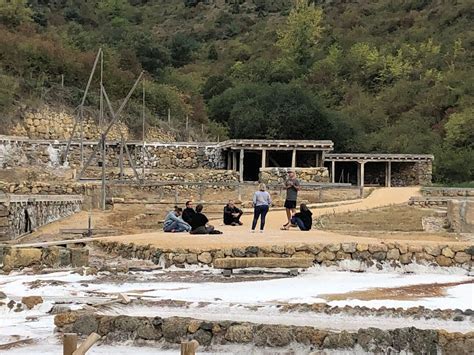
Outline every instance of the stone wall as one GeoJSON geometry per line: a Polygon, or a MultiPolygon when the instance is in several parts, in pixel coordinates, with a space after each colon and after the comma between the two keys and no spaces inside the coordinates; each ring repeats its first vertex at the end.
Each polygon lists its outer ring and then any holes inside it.
{"type": "Polygon", "coordinates": [[[12,195],[7,195],[0,199],[0,240],[7,240],[14,239],[41,226],[71,215],[81,210],[82,202],[82,196],[55,196],[33,195],[26,196],[12,195]]]}
{"type": "Polygon", "coordinates": [[[474,188],[440,187],[422,187],[421,190],[422,195],[426,197],[444,197],[448,198],[469,197],[474,197],[474,188]]]}
{"type": "Polygon", "coordinates": [[[474,200],[452,200],[448,201],[448,218],[450,227],[454,232],[463,233],[474,233],[474,200]]]}
{"type": "Polygon", "coordinates": [[[429,185],[430,185],[432,181],[432,161],[421,161],[414,163],[400,163],[392,162],[391,185],[395,187],[400,186],[429,185]]]}
{"type": "Polygon", "coordinates": [[[259,180],[264,183],[273,185],[279,184],[283,184],[287,178],[287,174],[289,170],[295,171],[297,177],[301,182],[316,183],[329,183],[329,174],[328,169],[324,167],[310,168],[282,168],[272,167],[270,168],[260,168],[260,175],[259,180]]]}
{"type": "Polygon", "coordinates": [[[70,266],[77,267],[87,266],[89,261],[89,250],[83,247],[68,247],[68,248],[59,246],[37,247],[16,247],[0,246],[0,264],[5,272],[8,272],[17,269],[21,269],[27,267],[49,267],[53,268],[70,266]]]}
{"type": "MultiPolygon", "coordinates": [[[[202,168],[217,169],[223,169],[225,165],[224,158],[216,144],[172,143],[174,144],[152,143],[147,143],[145,154],[142,142],[128,142],[127,146],[135,166],[142,167],[145,162],[145,168],[178,169],[202,168]]],[[[62,157],[66,149],[67,141],[41,140],[31,140],[15,137],[0,137],[0,168],[13,167],[24,167],[33,166],[56,167],[63,164],[62,157]]],[[[121,146],[116,142],[110,141],[107,145],[106,163],[108,167],[119,167],[121,146]]],[[[80,144],[76,141],[71,144],[68,156],[68,166],[75,168],[80,167],[80,144]]],[[[86,141],[84,145],[83,153],[85,161],[91,156],[98,141],[86,141]]],[[[101,162],[100,152],[96,152],[90,166],[98,167],[101,162]]],[[[123,167],[130,167],[131,165],[124,149],[123,167]]]]}
{"type": "MultiPolygon", "coordinates": [[[[64,108],[43,106],[36,109],[27,109],[22,113],[21,122],[16,125],[12,131],[12,135],[26,136],[32,139],[59,139],[57,140],[69,139],[72,132],[75,117],[74,114],[64,108]]],[[[84,112],[84,139],[89,140],[98,139],[100,136],[100,130],[96,120],[91,113],[86,110],[84,112]]],[[[146,139],[153,139],[164,142],[172,142],[176,139],[170,134],[152,126],[152,128],[145,131],[147,135],[146,139]]],[[[128,127],[125,124],[118,122],[111,130],[108,137],[111,139],[120,139],[120,130],[127,140],[130,135],[128,127]]],[[[76,137],[80,137],[79,130],[76,130],[76,137]]]]}
{"type": "Polygon", "coordinates": [[[198,264],[213,265],[213,260],[219,258],[246,257],[279,257],[283,258],[294,257],[312,258],[315,265],[336,266],[344,264],[349,269],[355,271],[362,271],[371,266],[382,268],[385,264],[395,268],[404,265],[415,263],[437,266],[455,266],[470,270],[474,259],[474,246],[458,244],[448,245],[413,245],[396,243],[376,244],[353,243],[315,244],[303,244],[295,246],[282,246],[278,245],[263,247],[254,246],[218,249],[207,248],[199,249],[162,249],[144,245],[126,244],[116,242],[98,241],[97,245],[109,253],[114,253],[125,258],[134,258],[150,260],[165,267],[198,264]]]}
{"type": "Polygon", "coordinates": [[[155,341],[165,344],[179,344],[183,341],[194,339],[202,346],[237,344],[269,348],[281,348],[294,345],[306,347],[308,353],[315,350],[330,349],[334,351],[363,351],[373,353],[393,353],[433,354],[440,353],[461,355],[471,353],[474,333],[448,333],[442,330],[423,330],[412,327],[386,330],[376,328],[360,329],[356,332],[322,330],[307,326],[270,325],[231,321],[209,321],[178,317],[163,318],[159,317],[140,317],[123,315],[115,316],[101,315],[88,312],[73,311],[56,315],[54,321],[60,332],[67,333],[76,333],[83,337],[95,332],[102,336],[104,342],[129,341],[155,341]]]}

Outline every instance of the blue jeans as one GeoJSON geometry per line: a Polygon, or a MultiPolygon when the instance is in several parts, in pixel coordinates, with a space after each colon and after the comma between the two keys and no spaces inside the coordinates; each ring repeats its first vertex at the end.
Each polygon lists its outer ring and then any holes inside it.
{"type": "Polygon", "coordinates": [[[172,224],[166,227],[164,227],[164,232],[172,232],[173,230],[176,232],[188,232],[190,231],[190,227],[186,224],[182,223],[178,221],[174,221],[172,224]]]}
{"type": "Polygon", "coordinates": [[[252,230],[255,230],[259,216],[260,218],[260,230],[263,230],[265,225],[265,218],[267,213],[269,209],[269,205],[262,205],[258,206],[254,206],[254,216],[252,224],[252,230]]]}
{"type": "Polygon", "coordinates": [[[296,217],[292,217],[291,222],[291,224],[296,225],[300,228],[300,230],[304,231],[308,231],[310,229],[307,229],[303,222],[300,218],[296,217]]]}

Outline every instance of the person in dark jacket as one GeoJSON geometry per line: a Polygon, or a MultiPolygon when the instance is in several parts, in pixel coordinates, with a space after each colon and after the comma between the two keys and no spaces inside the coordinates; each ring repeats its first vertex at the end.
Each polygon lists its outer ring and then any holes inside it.
{"type": "Polygon", "coordinates": [[[190,224],[192,229],[191,229],[190,233],[193,234],[209,234],[213,232],[214,231],[214,227],[213,226],[208,224],[209,220],[208,219],[202,212],[203,208],[203,204],[198,204],[196,207],[196,212],[192,218],[192,219],[190,224]]]}
{"type": "Polygon", "coordinates": [[[239,220],[243,213],[242,210],[236,207],[233,200],[230,200],[226,206],[224,207],[223,216],[223,220],[225,225],[230,225],[235,226],[244,224],[239,220]]]}
{"type": "Polygon", "coordinates": [[[185,209],[183,211],[182,215],[182,219],[189,224],[191,224],[192,219],[195,214],[196,214],[195,210],[193,208],[193,202],[191,201],[187,201],[185,205],[185,209]]]}
{"type": "Polygon", "coordinates": [[[291,220],[291,224],[294,226],[298,226],[302,231],[307,231],[311,230],[312,224],[312,213],[306,205],[306,204],[302,203],[300,206],[300,212],[294,214],[291,220]]]}

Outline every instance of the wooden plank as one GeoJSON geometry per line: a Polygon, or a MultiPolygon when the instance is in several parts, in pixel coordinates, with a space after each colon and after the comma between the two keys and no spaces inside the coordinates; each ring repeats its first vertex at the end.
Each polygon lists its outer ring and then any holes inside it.
{"type": "Polygon", "coordinates": [[[63,337],[63,355],[72,355],[77,348],[77,338],[78,340],[77,334],[73,333],[65,333],[63,337]]]}
{"type": "Polygon", "coordinates": [[[199,345],[199,343],[195,340],[191,340],[193,341],[182,342],[181,345],[181,355],[195,355],[195,353],[199,345]]]}
{"type": "Polygon", "coordinates": [[[275,268],[307,268],[313,266],[313,259],[309,258],[289,258],[267,257],[251,257],[246,258],[244,257],[242,258],[219,258],[215,259],[213,264],[215,268],[224,269],[251,268],[249,267],[275,268]]]}
{"type": "Polygon", "coordinates": [[[94,332],[88,336],[88,338],[71,354],[74,355],[85,355],[88,350],[102,337],[100,335],[94,332]]]}

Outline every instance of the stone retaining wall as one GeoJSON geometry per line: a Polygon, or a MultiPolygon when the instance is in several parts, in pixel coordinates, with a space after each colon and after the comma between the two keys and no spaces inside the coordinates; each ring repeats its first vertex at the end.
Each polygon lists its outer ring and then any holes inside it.
{"type": "Polygon", "coordinates": [[[70,247],[50,246],[42,248],[43,247],[27,247],[23,248],[19,247],[0,246],[0,265],[3,265],[3,270],[6,272],[27,267],[49,267],[53,268],[70,266],[77,267],[87,266],[89,262],[89,250],[83,247],[70,247]]]}
{"type": "Polygon", "coordinates": [[[165,344],[179,344],[183,341],[194,339],[203,347],[215,345],[236,344],[246,344],[259,347],[274,348],[290,347],[294,345],[303,346],[309,351],[327,349],[352,351],[359,349],[374,353],[391,353],[392,351],[419,354],[433,354],[440,353],[461,355],[470,353],[474,339],[474,333],[450,333],[440,330],[423,330],[412,327],[384,330],[376,328],[360,329],[356,332],[322,330],[307,326],[294,326],[259,324],[245,322],[225,321],[208,321],[178,317],[163,318],[157,317],[109,316],[75,311],[56,315],[54,321],[60,332],[67,333],[72,332],[84,336],[94,332],[104,337],[105,342],[128,341],[155,341],[165,344]]]}
{"type": "Polygon", "coordinates": [[[6,197],[0,199],[0,240],[9,240],[14,239],[39,227],[68,216],[80,211],[82,206],[82,196],[55,196],[33,195],[26,196],[12,195],[6,195],[6,197]]]}
{"type": "Polygon", "coordinates": [[[450,198],[455,197],[453,198],[466,197],[474,197],[474,188],[459,188],[453,187],[455,188],[445,187],[422,187],[421,190],[422,195],[426,197],[446,197],[450,198]]]}
{"type": "Polygon", "coordinates": [[[450,227],[454,232],[463,233],[474,233],[474,200],[468,200],[450,200],[448,203],[448,218],[450,227]]]}
{"type": "Polygon", "coordinates": [[[260,182],[267,184],[283,184],[287,178],[287,174],[289,170],[295,171],[297,177],[300,181],[307,182],[316,183],[314,182],[329,183],[329,174],[328,169],[324,167],[308,168],[279,168],[273,167],[271,168],[260,168],[260,174],[259,178],[260,182]]]}
{"type": "Polygon", "coordinates": [[[421,161],[414,163],[398,163],[394,162],[392,163],[391,186],[407,186],[426,185],[430,185],[432,181],[432,161],[421,161]]]}
{"type": "Polygon", "coordinates": [[[336,266],[346,262],[346,268],[356,271],[362,271],[371,266],[375,266],[380,269],[386,264],[393,267],[400,267],[407,264],[416,263],[438,266],[456,266],[471,270],[474,258],[474,245],[429,245],[425,246],[394,243],[376,244],[353,243],[315,244],[306,244],[282,246],[278,245],[265,247],[254,246],[218,249],[207,248],[203,249],[161,249],[147,245],[125,244],[116,242],[98,241],[97,245],[109,253],[114,253],[126,258],[134,258],[150,260],[165,267],[197,264],[212,265],[214,259],[221,258],[244,257],[298,257],[313,258],[315,265],[336,266]]]}
{"type": "MultiPolygon", "coordinates": [[[[223,169],[225,164],[223,155],[217,145],[213,143],[169,143],[147,143],[144,153],[142,142],[128,142],[127,146],[135,166],[142,167],[145,162],[145,168],[178,169],[200,168],[223,169]]],[[[66,149],[67,141],[49,140],[30,140],[25,138],[0,136],[0,167],[15,167],[42,166],[56,167],[62,164],[62,157],[66,149]]],[[[107,145],[106,163],[108,167],[119,167],[121,146],[115,141],[109,141],[107,145]]],[[[80,166],[80,144],[76,141],[71,144],[68,156],[68,165],[76,168],[80,166]]],[[[89,158],[97,145],[97,141],[85,141],[83,153],[85,161],[89,158]]],[[[100,152],[96,152],[95,156],[92,160],[91,166],[97,166],[101,164],[100,152]]],[[[124,151],[123,166],[127,167],[131,166],[125,150],[124,151]]]]}

